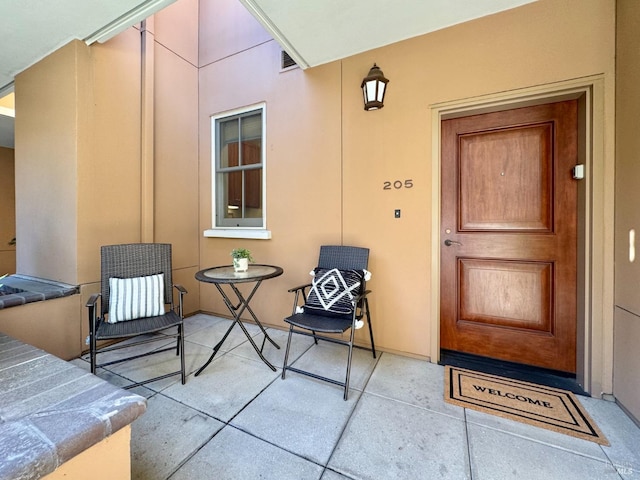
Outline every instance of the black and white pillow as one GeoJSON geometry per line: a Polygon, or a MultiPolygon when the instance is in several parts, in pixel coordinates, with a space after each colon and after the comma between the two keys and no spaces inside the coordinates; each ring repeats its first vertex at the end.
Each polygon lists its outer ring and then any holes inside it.
{"type": "Polygon", "coordinates": [[[109,296],[109,311],[108,322],[113,323],[161,315],[165,314],[164,297],[164,275],[162,274],[131,278],[109,278],[110,291],[109,296]]]}
{"type": "Polygon", "coordinates": [[[316,268],[314,271],[314,276],[307,300],[303,308],[304,312],[330,316],[339,316],[352,314],[354,308],[352,301],[360,292],[364,272],[356,270],[345,270],[316,268]]]}

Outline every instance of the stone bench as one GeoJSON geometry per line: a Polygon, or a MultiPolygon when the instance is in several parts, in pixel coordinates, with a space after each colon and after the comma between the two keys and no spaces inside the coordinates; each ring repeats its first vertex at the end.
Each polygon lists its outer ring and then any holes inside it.
{"type": "MultiPolygon", "coordinates": [[[[129,425],[147,409],[145,398],[114,386],[78,367],[43,351],[0,333],[0,480],[18,479],[35,480],[63,468],[65,463],[89,452],[125,428],[127,447],[130,435],[129,425]]],[[[107,458],[108,462],[122,463],[125,471],[130,463],[128,448],[123,450],[127,458],[107,458]]],[[[92,465],[99,460],[99,455],[89,456],[88,464],[92,465]]],[[[96,478],[92,470],[84,471],[85,478],[96,478]]]]}

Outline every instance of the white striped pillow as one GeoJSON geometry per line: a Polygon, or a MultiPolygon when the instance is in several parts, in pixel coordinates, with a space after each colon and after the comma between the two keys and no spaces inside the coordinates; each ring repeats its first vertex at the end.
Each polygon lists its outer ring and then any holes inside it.
{"type": "Polygon", "coordinates": [[[108,323],[113,323],[141,318],[163,315],[165,311],[164,302],[164,274],[158,274],[149,276],[130,278],[109,278],[109,284],[110,290],[108,323]]]}

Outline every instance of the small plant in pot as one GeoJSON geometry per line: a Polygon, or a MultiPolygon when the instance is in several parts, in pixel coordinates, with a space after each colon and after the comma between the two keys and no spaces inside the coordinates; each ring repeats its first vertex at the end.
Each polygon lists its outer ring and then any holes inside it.
{"type": "Polygon", "coordinates": [[[233,261],[234,270],[237,272],[246,272],[248,269],[248,262],[255,262],[249,250],[244,248],[237,248],[232,250],[231,254],[233,261]]]}

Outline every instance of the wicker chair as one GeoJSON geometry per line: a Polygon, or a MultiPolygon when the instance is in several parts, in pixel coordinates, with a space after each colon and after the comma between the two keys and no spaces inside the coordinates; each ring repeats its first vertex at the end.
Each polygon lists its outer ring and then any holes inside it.
{"type": "Polygon", "coordinates": [[[314,279],[312,283],[293,288],[287,291],[295,294],[292,315],[284,319],[290,326],[282,373],[283,380],[287,371],[291,371],[344,387],[344,400],[348,399],[348,393],[355,329],[360,327],[365,318],[368,326],[373,357],[376,358],[374,339],[370,316],[368,297],[370,291],[366,289],[366,270],[368,266],[369,249],[349,246],[321,246],[318,265],[314,272],[314,279]],[[321,340],[348,346],[345,381],[333,379],[294,367],[287,363],[293,334],[298,334],[313,337],[316,345],[321,340]],[[350,329],[348,340],[334,336],[328,336],[319,334],[343,334],[350,329]]]}
{"type": "MultiPolygon", "coordinates": [[[[172,284],[171,244],[121,244],[101,247],[101,293],[92,295],[87,303],[89,318],[89,339],[91,371],[94,375],[97,369],[137,358],[175,350],[180,359],[180,369],[172,372],[129,385],[123,388],[130,388],[180,374],[182,384],[186,382],[184,351],[183,306],[183,296],[188,292],[181,286],[172,284]],[[116,317],[115,310],[121,307],[115,304],[131,297],[127,294],[114,294],[113,299],[109,282],[132,282],[152,278],[157,280],[157,290],[152,294],[143,288],[136,287],[139,296],[157,296],[155,304],[161,309],[155,311],[131,304],[126,306],[139,314],[152,312],[153,316],[149,316],[110,323],[116,317]],[[97,363],[97,354],[108,352],[152,342],[164,341],[165,343],[172,338],[176,341],[175,345],[141,354],[127,356],[103,363],[97,363]],[[173,288],[178,292],[178,304],[174,305],[173,288]],[[114,343],[117,340],[129,339],[133,337],[141,337],[131,341],[114,343]],[[98,347],[98,341],[107,341],[106,346],[98,347]],[[98,316],[97,307],[99,297],[101,309],[98,316]],[[113,315],[109,314],[110,304],[114,311],[113,315]],[[178,329],[174,332],[168,330],[172,327],[178,329]],[[163,290],[163,301],[159,290],[163,290]]],[[[124,285],[123,283],[112,283],[113,287],[124,285]]]]}

